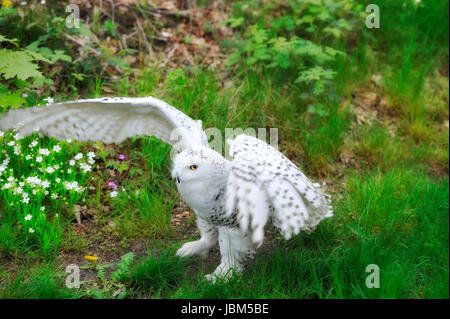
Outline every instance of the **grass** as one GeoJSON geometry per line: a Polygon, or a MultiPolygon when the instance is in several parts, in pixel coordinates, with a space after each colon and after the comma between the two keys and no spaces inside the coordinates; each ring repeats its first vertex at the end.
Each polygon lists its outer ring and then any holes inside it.
{"type": "MultiPolygon", "coordinates": [[[[72,86],[84,97],[111,95],[145,96],[152,95],[164,99],[192,117],[202,120],[205,128],[215,127],[225,136],[225,128],[278,128],[280,149],[313,179],[327,182],[328,192],[332,194],[335,217],[322,222],[312,235],[301,234],[286,242],[276,231],[270,231],[270,240],[242,274],[227,282],[208,283],[203,277],[218,265],[218,260],[181,259],[174,256],[174,251],[184,242],[199,237],[192,229],[194,221],[191,215],[178,226],[172,222],[175,215],[190,210],[181,202],[170,174],[170,147],[154,138],[136,137],[120,145],[61,143],[63,150],[44,161],[45,166],[61,163],[66,173],[59,178],[76,180],[85,188],[82,197],[61,188],[51,190],[67,200],[51,200],[43,195],[40,205],[23,208],[22,197],[0,189],[0,298],[363,298],[448,298],[449,277],[448,82],[448,2],[429,0],[418,5],[413,1],[369,1],[380,5],[382,27],[376,31],[358,27],[352,32],[343,32],[340,37],[320,36],[323,28],[334,21],[317,23],[318,30],[311,32],[302,25],[283,31],[272,27],[272,12],[284,12],[286,17],[293,16],[293,8],[279,8],[275,2],[248,3],[255,16],[241,3],[235,3],[229,15],[234,18],[244,18],[244,25],[254,23],[275,36],[293,34],[345,51],[347,55],[336,59],[327,66],[336,72],[332,80],[324,81],[324,92],[314,93],[314,83],[294,83],[298,69],[269,68],[263,63],[249,64],[242,60],[227,69],[214,70],[202,65],[169,69],[142,64],[141,70],[119,80],[97,77],[86,82],[70,79],[62,84],[58,101],[80,97],[75,92],[65,96],[64,90],[72,86]],[[72,291],[64,288],[64,266],[76,262],[93,278],[85,280],[80,289],[72,291]],[[77,153],[96,152],[96,161],[92,171],[67,173],[68,163],[77,153]],[[366,266],[375,263],[380,269],[380,289],[366,288],[366,266]],[[132,250],[136,256],[120,266],[120,275],[114,275],[116,261],[132,250]],[[83,223],[77,225],[74,214],[75,205],[79,206],[83,223]],[[92,254],[100,258],[97,263],[87,263],[82,256],[92,254]],[[377,114],[372,120],[361,123],[358,112],[365,116],[377,114]],[[112,197],[113,186],[108,183],[116,184],[118,195],[112,197]],[[42,218],[41,205],[50,217],[42,218]],[[37,232],[25,231],[31,227],[37,232]]],[[[0,142],[13,161],[8,166],[18,180],[37,171],[22,159],[14,160],[13,148],[6,145],[13,137],[7,135],[0,142]]],[[[27,34],[18,26],[10,30],[12,36],[24,41],[37,31],[27,34]]],[[[38,138],[40,148],[52,149],[58,141],[38,138]]],[[[234,29],[234,39],[243,38],[245,28],[239,26],[234,29]]],[[[26,102],[31,106],[44,98],[30,94],[26,102]]],[[[22,149],[27,151],[31,138],[24,138],[22,149]]],[[[316,60],[301,60],[306,68],[316,60]]],[[[356,1],[363,9],[368,1],[356,1]]],[[[345,18],[352,22],[353,11],[345,18]]]]}

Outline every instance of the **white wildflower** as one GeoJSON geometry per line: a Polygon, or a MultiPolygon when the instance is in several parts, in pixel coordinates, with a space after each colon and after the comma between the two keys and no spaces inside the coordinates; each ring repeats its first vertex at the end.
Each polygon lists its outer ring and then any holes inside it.
{"type": "Polygon", "coordinates": [[[39,149],[39,154],[47,156],[51,153],[50,152],[48,149],[44,148],[45,149],[39,149]]]}
{"type": "Polygon", "coordinates": [[[91,172],[91,166],[88,165],[84,163],[80,163],[80,167],[83,171],[85,173],[89,172],[90,170],[91,172]]]}
{"type": "Polygon", "coordinates": [[[46,106],[47,105],[52,104],[54,103],[54,99],[52,97],[48,97],[43,100],[47,102],[46,106]]]}
{"type": "Polygon", "coordinates": [[[60,145],[56,145],[53,147],[53,151],[57,153],[60,151],[61,151],[61,149],[60,145]]]}
{"type": "Polygon", "coordinates": [[[118,194],[118,192],[117,191],[113,191],[110,193],[110,197],[113,198],[117,196],[118,194]]]}
{"type": "Polygon", "coordinates": [[[48,181],[42,181],[41,186],[44,188],[48,188],[50,186],[50,182],[48,181]]]}
{"type": "Polygon", "coordinates": [[[52,173],[56,170],[52,167],[48,167],[44,170],[48,173],[52,173]]]}
{"type": "Polygon", "coordinates": [[[43,158],[41,156],[37,156],[39,157],[36,157],[36,162],[42,162],[43,158]]]}
{"type": "Polygon", "coordinates": [[[75,160],[70,160],[69,163],[70,166],[74,166],[76,164],[75,160]]]}
{"type": "Polygon", "coordinates": [[[79,160],[83,158],[83,154],[82,153],[78,153],[74,158],[75,160],[79,160]]]}
{"type": "Polygon", "coordinates": [[[36,231],[34,229],[30,227],[29,229],[29,233],[33,233],[36,231]]]}
{"type": "Polygon", "coordinates": [[[32,215],[31,214],[27,214],[24,219],[28,221],[32,219],[32,215]]]}

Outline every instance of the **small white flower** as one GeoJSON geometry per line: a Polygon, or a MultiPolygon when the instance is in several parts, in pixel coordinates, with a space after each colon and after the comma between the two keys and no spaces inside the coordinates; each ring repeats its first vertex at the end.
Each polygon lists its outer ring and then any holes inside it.
{"type": "Polygon", "coordinates": [[[26,155],[25,159],[28,160],[29,160],[33,157],[32,156],[28,154],[29,155],[26,155]]]}
{"type": "Polygon", "coordinates": [[[92,165],[96,162],[95,161],[93,158],[89,158],[88,163],[92,165]]]}
{"type": "Polygon", "coordinates": [[[31,148],[37,146],[38,142],[37,140],[33,140],[30,144],[29,147],[31,148]]]}
{"type": "Polygon", "coordinates": [[[14,146],[15,145],[15,141],[11,141],[6,145],[10,146],[14,146]]]}
{"type": "Polygon", "coordinates": [[[55,193],[54,192],[51,196],[52,199],[58,199],[58,195],[55,193]]]}
{"type": "Polygon", "coordinates": [[[59,178],[57,178],[55,179],[56,183],[60,183],[61,181],[61,179],[59,178]]]}
{"type": "Polygon", "coordinates": [[[22,187],[26,186],[25,185],[25,183],[23,182],[19,182],[19,186],[22,187]]]}
{"type": "Polygon", "coordinates": [[[52,173],[56,170],[52,167],[48,167],[45,169],[47,173],[52,173]]]}
{"type": "Polygon", "coordinates": [[[16,145],[15,147],[14,145],[14,154],[16,155],[20,155],[20,146],[16,145]]]}
{"type": "Polygon", "coordinates": [[[72,139],[70,138],[66,140],[68,141],[66,142],[71,143],[72,141],[72,139]]]}
{"type": "Polygon", "coordinates": [[[36,161],[38,162],[42,162],[43,158],[41,156],[37,156],[39,157],[36,157],[36,161]]]}
{"type": "Polygon", "coordinates": [[[61,149],[60,145],[56,145],[53,147],[53,151],[57,153],[60,151],[61,151],[61,149]]]}
{"type": "Polygon", "coordinates": [[[72,172],[71,168],[70,170],[69,168],[67,171],[68,174],[71,174],[72,172]]]}
{"type": "Polygon", "coordinates": [[[8,189],[13,185],[10,183],[5,183],[3,187],[3,189],[8,189]]]}
{"type": "Polygon", "coordinates": [[[7,179],[9,182],[12,182],[16,179],[12,176],[11,176],[7,179]]]}
{"type": "Polygon", "coordinates": [[[28,204],[30,200],[28,197],[24,197],[22,200],[23,203],[28,204]]]}
{"type": "Polygon", "coordinates": [[[76,164],[75,160],[70,160],[69,163],[70,166],[74,166],[76,164]]]}
{"type": "Polygon", "coordinates": [[[79,160],[83,158],[83,154],[82,153],[78,153],[74,158],[75,160],[79,160]]]}
{"type": "Polygon", "coordinates": [[[38,191],[37,189],[33,189],[32,191],[33,195],[36,195],[38,191]]]}
{"type": "Polygon", "coordinates": [[[90,170],[91,172],[91,166],[88,165],[84,163],[80,163],[80,167],[83,171],[85,173],[89,172],[90,170]]]}
{"type": "Polygon", "coordinates": [[[29,233],[33,233],[36,231],[34,229],[30,227],[29,229],[29,233]]]}
{"type": "Polygon", "coordinates": [[[46,197],[49,193],[49,191],[47,190],[46,191],[45,189],[44,194],[46,197]]]}
{"type": "Polygon", "coordinates": [[[44,188],[48,188],[50,186],[50,182],[48,181],[42,181],[41,186],[44,188]]]}
{"type": "Polygon", "coordinates": [[[87,155],[87,157],[92,158],[96,157],[95,156],[95,153],[93,152],[89,152],[87,155]]]}
{"type": "Polygon", "coordinates": [[[118,192],[117,191],[113,191],[110,193],[110,197],[113,198],[117,196],[118,194],[118,192]]]}
{"type": "Polygon", "coordinates": [[[40,211],[45,211],[45,206],[41,206],[40,209],[40,211]]]}
{"type": "Polygon", "coordinates": [[[2,131],[0,131],[0,137],[3,137],[4,136],[4,132],[2,131]]]}
{"type": "Polygon", "coordinates": [[[17,187],[16,189],[16,193],[20,194],[23,193],[23,189],[21,187],[17,187]]]}
{"type": "Polygon", "coordinates": [[[54,99],[52,97],[48,97],[43,100],[47,102],[47,105],[52,104],[54,103],[54,99]]]}
{"type": "Polygon", "coordinates": [[[27,214],[24,219],[28,221],[32,219],[32,215],[28,214],[27,214]]]}
{"type": "Polygon", "coordinates": [[[45,149],[39,149],[39,154],[47,156],[51,153],[50,152],[48,149],[44,148],[45,149]]]}

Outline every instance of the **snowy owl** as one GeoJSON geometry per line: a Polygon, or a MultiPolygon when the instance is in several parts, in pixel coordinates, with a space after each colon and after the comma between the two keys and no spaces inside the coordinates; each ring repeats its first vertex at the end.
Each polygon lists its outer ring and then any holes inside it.
{"type": "Polygon", "coordinates": [[[62,139],[74,138],[79,141],[100,141],[106,143],[119,143],[130,137],[141,135],[154,136],[172,145],[178,152],[173,159],[172,177],[181,196],[196,214],[200,240],[186,243],[176,252],[180,256],[204,255],[219,242],[221,257],[220,264],[212,274],[206,275],[207,279],[215,281],[217,277],[227,279],[236,271],[241,271],[246,260],[254,255],[263,242],[265,225],[270,221],[278,228],[283,236],[287,239],[301,231],[312,232],[321,220],[333,216],[328,195],[324,194],[317,183],[313,183],[286,157],[274,148],[261,140],[247,135],[240,135],[230,142],[231,162],[208,146],[208,140],[200,121],[195,121],[164,101],[151,97],[137,98],[97,98],[52,104],[42,107],[9,110],[0,121],[0,130],[16,128],[21,136],[29,135],[38,127],[40,134],[62,139]]]}

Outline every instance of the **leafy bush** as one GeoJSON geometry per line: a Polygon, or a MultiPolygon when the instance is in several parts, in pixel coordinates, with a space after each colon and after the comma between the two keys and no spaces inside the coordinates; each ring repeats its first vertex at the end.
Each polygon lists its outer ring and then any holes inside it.
{"type": "Polygon", "coordinates": [[[275,1],[262,1],[239,3],[235,4],[235,16],[228,20],[232,27],[242,31],[242,38],[237,37],[237,41],[234,45],[234,52],[230,56],[228,63],[232,66],[243,61],[248,65],[259,65],[266,69],[273,70],[282,69],[295,76],[295,82],[311,85],[313,96],[318,96],[324,93],[326,87],[334,78],[336,72],[332,68],[333,62],[346,55],[343,51],[330,47],[345,33],[354,29],[352,23],[359,20],[356,11],[359,7],[352,1],[310,0],[308,1],[290,1],[286,4],[279,4],[275,1]],[[281,17],[271,15],[272,12],[282,12],[281,17]]]}

